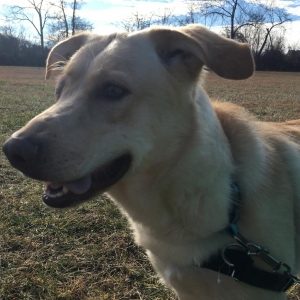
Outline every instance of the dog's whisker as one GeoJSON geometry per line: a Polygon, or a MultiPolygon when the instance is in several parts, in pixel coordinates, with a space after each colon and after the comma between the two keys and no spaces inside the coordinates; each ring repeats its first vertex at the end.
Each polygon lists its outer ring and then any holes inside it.
{"type": "Polygon", "coordinates": [[[63,60],[59,61],[57,61],[52,64],[48,67],[48,70],[53,71],[60,71],[64,70],[65,67],[67,63],[67,61],[63,60]]]}

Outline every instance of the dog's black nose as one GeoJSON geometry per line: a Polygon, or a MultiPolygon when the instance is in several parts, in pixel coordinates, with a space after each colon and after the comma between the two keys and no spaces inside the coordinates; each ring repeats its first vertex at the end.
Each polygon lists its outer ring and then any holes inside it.
{"type": "Polygon", "coordinates": [[[33,166],[33,164],[36,159],[39,147],[37,143],[32,142],[29,138],[16,137],[12,137],[7,140],[3,146],[3,151],[12,165],[13,166],[21,171],[26,174],[31,173],[30,170],[33,166]]]}

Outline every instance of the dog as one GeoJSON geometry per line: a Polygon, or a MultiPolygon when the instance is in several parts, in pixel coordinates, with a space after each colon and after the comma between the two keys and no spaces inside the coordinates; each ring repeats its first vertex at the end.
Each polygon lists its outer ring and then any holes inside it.
{"type": "Polygon", "coordinates": [[[60,208],[79,204],[97,193],[108,192],[121,211],[126,215],[133,230],[135,241],[145,249],[154,268],[165,283],[172,288],[180,300],[212,299],[275,300],[286,299],[285,290],[298,281],[295,275],[300,267],[300,120],[281,123],[260,122],[236,104],[211,102],[201,85],[204,65],[223,78],[239,80],[252,76],[255,66],[249,46],[223,37],[201,26],[190,25],[176,28],[157,27],[132,33],[118,33],[104,36],[83,32],[58,43],[49,53],[46,69],[46,79],[60,73],[56,88],[56,102],[11,136],[2,147],[11,164],[29,177],[45,182],[45,191],[42,198],[47,205],[60,208]]]}

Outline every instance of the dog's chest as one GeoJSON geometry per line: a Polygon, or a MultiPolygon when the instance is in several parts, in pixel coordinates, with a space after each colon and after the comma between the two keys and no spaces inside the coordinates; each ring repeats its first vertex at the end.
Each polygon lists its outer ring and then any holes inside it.
{"type": "Polygon", "coordinates": [[[198,266],[218,249],[230,241],[230,237],[222,232],[214,234],[208,238],[203,239],[179,226],[173,224],[162,228],[160,232],[154,232],[137,223],[132,223],[132,226],[136,242],[146,250],[154,267],[161,273],[168,272],[168,269],[173,267],[198,266]]]}

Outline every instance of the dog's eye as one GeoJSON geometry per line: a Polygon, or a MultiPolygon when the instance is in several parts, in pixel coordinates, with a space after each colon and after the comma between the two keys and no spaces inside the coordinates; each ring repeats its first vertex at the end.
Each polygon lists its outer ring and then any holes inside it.
{"type": "Polygon", "coordinates": [[[90,94],[90,97],[97,99],[111,100],[114,101],[120,100],[129,94],[130,92],[128,89],[118,84],[112,82],[108,82],[92,90],[90,94]]]}
{"type": "Polygon", "coordinates": [[[108,99],[115,100],[119,100],[128,95],[129,94],[129,90],[121,86],[117,85],[113,83],[106,83],[102,88],[100,92],[102,97],[108,99]]]}

